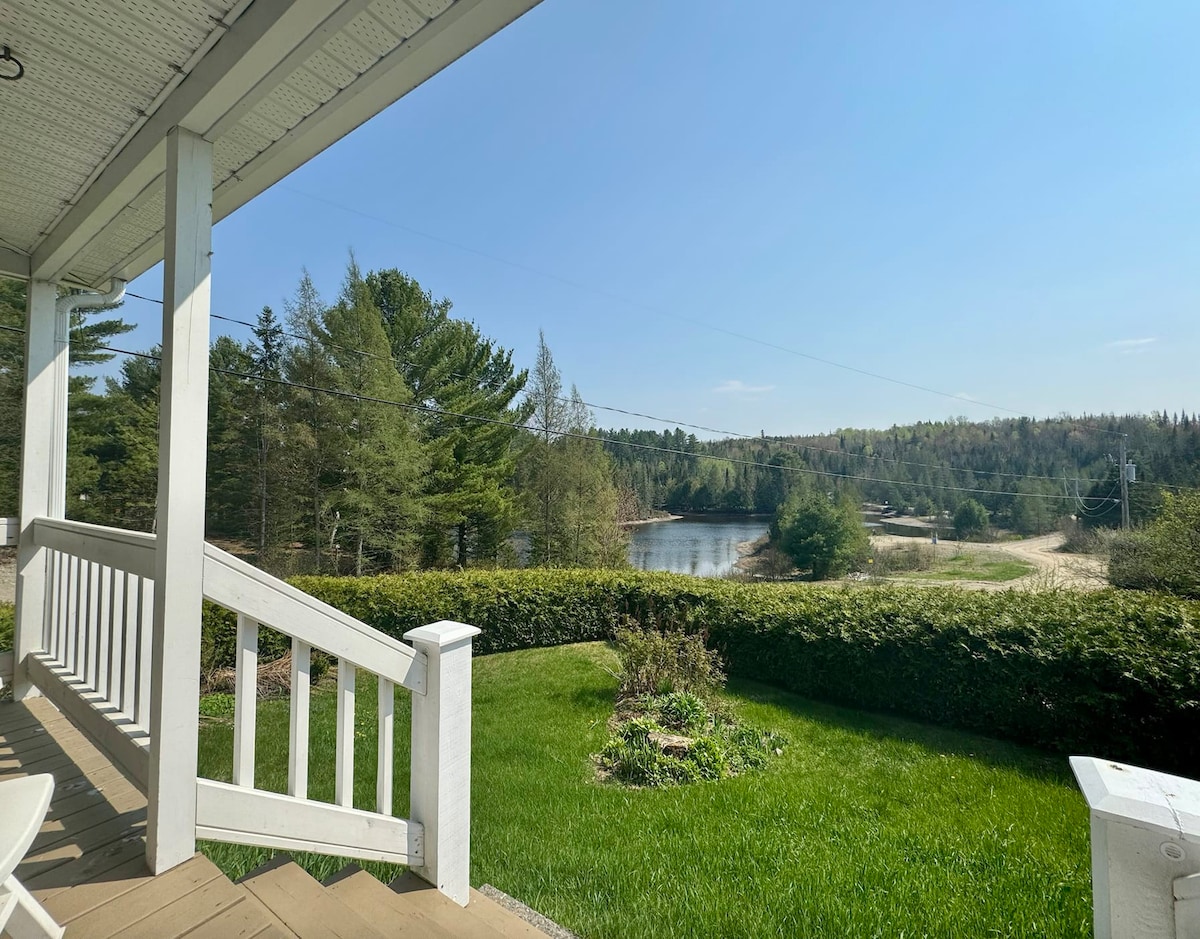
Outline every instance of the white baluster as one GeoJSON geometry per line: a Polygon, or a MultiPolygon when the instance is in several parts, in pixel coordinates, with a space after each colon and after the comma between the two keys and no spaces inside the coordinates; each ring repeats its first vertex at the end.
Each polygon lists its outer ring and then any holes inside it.
{"type": "Polygon", "coordinates": [[[311,647],[293,638],[290,683],[291,693],[290,712],[288,794],[301,799],[307,798],[309,735],[309,713],[311,647]]]}
{"type": "Polygon", "coordinates": [[[50,651],[56,661],[62,662],[65,648],[65,602],[66,580],[65,559],[61,552],[53,551],[51,555],[53,619],[53,647],[50,651]]]}
{"type": "Polygon", "coordinates": [[[393,773],[394,751],[394,683],[381,677],[378,680],[378,749],[377,772],[377,812],[388,815],[393,815],[393,773]]]}
{"type": "Polygon", "coordinates": [[[240,613],[237,619],[234,735],[233,780],[235,785],[254,788],[255,743],[258,651],[258,622],[240,613]]]}
{"type": "Polygon", "coordinates": [[[97,564],[94,571],[95,588],[94,595],[95,614],[93,627],[94,643],[93,689],[107,699],[108,669],[109,639],[111,632],[111,586],[108,567],[97,564]]]}
{"type": "Polygon", "coordinates": [[[138,710],[137,723],[152,735],[156,729],[152,727],[151,706],[152,653],[153,635],[154,581],[143,577],[140,584],[139,635],[139,648],[137,660],[138,710]]]}
{"type": "Polygon", "coordinates": [[[335,800],[338,805],[353,807],[354,779],[355,684],[356,674],[354,665],[340,658],[338,665],[335,773],[335,800]]]}
{"type": "Polygon", "coordinates": [[[79,558],[68,556],[66,560],[65,631],[65,641],[63,654],[60,660],[72,673],[75,669],[75,656],[77,640],[78,606],[77,598],[79,582],[79,571],[81,562],[79,558]]]}
{"type": "Polygon", "coordinates": [[[93,648],[95,628],[94,623],[94,610],[96,603],[95,589],[94,562],[84,561],[81,585],[82,596],[80,624],[80,665],[77,673],[82,680],[83,685],[94,690],[94,655],[93,648]]]}
{"type": "Polygon", "coordinates": [[[111,703],[117,703],[120,698],[122,687],[121,669],[122,665],[123,611],[121,592],[124,574],[114,569],[109,569],[109,583],[107,679],[105,689],[105,699],[111,703]]]}

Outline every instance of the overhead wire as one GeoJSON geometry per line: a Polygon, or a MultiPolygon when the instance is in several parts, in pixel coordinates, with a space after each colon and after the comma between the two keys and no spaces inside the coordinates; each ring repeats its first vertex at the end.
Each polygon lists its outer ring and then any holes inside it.
{"type": "MultiPolygon", "coordinates": [[[[820,453],[841,458],[871,460],[877,462],[969,474],[973,476],[989,476],[1057,482],[1065,477],[975,469],[950,465],[921,462],[873,454],[860,453],[771,438],[775,445],[795,450],[820,453]]],[[[669,426],[684,428],[746,440],[764,439],[759,435],[701,425],[680,420],[660,417],[646,413],[583,400],[582,404],[591,409],[654,421],[669,426]]],[[[354,354],[391,362],[398,366],[413,366],[417,364],[393,357],[354,348],[325,339],[326,343],[354,354]]],[[[254,329],[258,328],[258,324],[236,318],[213,313],[212,318],[254,329]]],[[[281,334],[300,342],[313,342],[313,337],[281,329],[281,334]]],[[[161,305],[161,300],[127,292],[127,296],[161,305]]],[[[469,380],[469,376],[454,372],[445,372],[452,377],[469,380]]],[[[562,396],[554,396],[556,400],[569,404],[572,399],[562,396]]]]}
{"type": "MultiPolygon", "coordinates": [[[[695,326],[831,367],[938,396],[1020,416],[1026,416],[1020,410],[911,382],[802,351],[635,300],[610,291],[468,246],[412,227],[388,218],[370,213],[282,183],[278,188],[343,211],[491,261],[518,270],[606,299],[659,316],[664,316],[695,326]]],[[[1097,432],[1118,435],[1122,433],[1099,427],[1091,427],[1097,432]]]]}
{"type": "MultiPolygon", "coordinates": [[[[930,489],[968,493],[1059,500],[1064,498],[1055,494],[1014,492],[982,488],[916,483],[770,463],[697,453],[671,448],[620,440],[601,435],[574,431],[554,431],[554,439],[576,439],[610,444],[646,452],[662,453],[698,459],[702,458],[733,465],[746,466],[818,477],[884,483],[923,490],[930,489]]],[[[408,411],[508,427],[519,430],[529,430],[523,423],[466,413],[424,404],[404,402],[316,385],[210,365],[210,371],[251,381],[259,381],[352,400],[394,407],[408,411]]],[[[161,362],[161,356],[108,346],[96,346],[98,350],[161,362]]]]}
{"type": "MultiPolygon", "coordinates": [[[[710,459],[731,464],[799,472],[814,476],[883,483],[920,490],[926,489],[1039,498],[1060,499],[1057,495],[1030,493],[889,479],[872,476],[782,465],[635,443],[605,436],[564,433],[558,436],[579,437],[634,449],[710,459]]],[[[1048,476],[979,470],[942,464],[932,464],[870,454],[861,454],[772,439],[776,445],[846,458],[864,458],[892,464],[1009,478],[1063,481],[1066,488],[1067,477],[1048,476]]],[[[670,425],[721,434],[740,439],[759,440],[760,436],[689,423],[615,407],[582,401],[586,407],[647,419],[670,425]]],[[[428,406],[357,396],[362,400],[441,415],[518,427],[525,425],[428,406]]],[[[352,393],[265,377],[210,365],[212,371],[240,378],[265,381],[343,397],[357,397],[352,393]]],[[[330,342],[334,346],[356,354],[404,365],[416,364],[391,357],[330,342]]],[[[151,354],[100,345],[96,350],[157,361],[161,358],[151,354]]],[[[209,314],[213,318],[255,329],[258,324],[218,314],[209,314]]],[[[281,329],[282,334],[299,341],[311,342],[313,338],[281,329]]],[[[126,296],[161,305],[162,300],[128,292],[126,296]]],[[[23,333],[23,329],[0,325],[0,329],[23,333]]],[[[468,378],[458,373],[446,373],[459,378],[468,378]]],[[[556,396],[556,400],[567,402],[569,398],[556,396]]]]}

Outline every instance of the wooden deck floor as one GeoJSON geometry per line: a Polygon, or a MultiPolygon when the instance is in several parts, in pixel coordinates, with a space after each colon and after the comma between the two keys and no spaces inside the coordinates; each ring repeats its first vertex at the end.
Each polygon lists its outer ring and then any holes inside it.
{"type": "Polygon", "coordinates": [[[202,854],[156,878],[150,874],[145,861],[146,798],[92,742],[43,697],[24,703],[0,701],[0,780],[41,773],[53,774],[56,785],[47,821],[15,874],[66,930],[67,939],[103,939],[114,936],[162,939],[182,936],[221,939],[241,937],[368,937],[391,936],[484,939],[547,939],[544,933],[475,891],[464,910],[408,874],[389,887],[351,865],[322,886],[283,854],[235,885],[202,854]]]}

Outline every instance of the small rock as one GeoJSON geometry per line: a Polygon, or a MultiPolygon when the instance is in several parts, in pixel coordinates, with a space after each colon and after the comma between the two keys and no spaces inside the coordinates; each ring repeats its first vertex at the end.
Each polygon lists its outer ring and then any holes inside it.
{"type": "Polygon", "coordinates": [[[657,745],[664,754],[672,756],[680,756],[686,754],[694,742],[693,738],[658,732],[650,732],[649,739],[657,745]]]}

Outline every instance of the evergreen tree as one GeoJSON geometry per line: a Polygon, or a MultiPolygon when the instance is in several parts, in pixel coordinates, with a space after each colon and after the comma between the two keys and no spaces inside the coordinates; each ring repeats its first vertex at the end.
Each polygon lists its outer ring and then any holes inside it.
{"type": "Polygon", "coordinates": [[[335,398],[330,405],[339,412],[326,430],[333,452],[338,454],[324,508],[334,518],[330,545],[336,549],[343,535],[354,557],[354,573],[360,575],[369,567],[398,568],[415,564],[415,545],[424,510],[421,501],[421,481],[427,465],[417,439],[412,413],[388,402],[409,403],[409,393],[393,363],[379,310],[352,256],[339,302],[323,313],[322,332],[333,387],[354,397],[335,398]]]}
{"type": "Polygon", "coordinates": [[[800,570],[811,570],[813,580],[822,580],[841,576],[862,566],[870,550],[869,537],[859,510],[861,498],[857,493],[828,494],[818,489],[805,487],[794,491],[779,509],[770,529],[772,543],[793,561],[800,570]]]}
{"type": "Polygon", "coordinates": [[[627,565],[626,540],[617,523],[617,492],[612,479],[612,466],[599,441],[589,439],[591,416],[574,386],[568,399],[562,395],[562,380],[543,335],[539,332],[539,348],[528,399],[532,411],[529,426],[533,436],[525,458],[525,478],[532,562],[544,566],[618,567],[627,565]]]}
{"type": "Polygon", "coordinates": [[[367,274],[366,283],[378,308],[396,366],[416,402],[432,410],[417,416],[430,462],[426,485],[428,514],[421,540],[422,563],[429,566],[495,561],[519,517],[518,499],[511,483],[516,458],[517,426],[530,417],[527,404],[513,404],[527,382],[528,372],[514,372],[510,352],[483,336],[474,324],[450,317],[451,305],[447,299],[436,300],[413,279],[394,269],[367,274]],[[476,420],[440,415],[439,410],[484,419],[476,420]]]}
{"type": "Polygon", "coordinates": [[[254,531],[259,565],[272,567],[286,528],[288,501],[285,496],[287,482],[290,476],[285,458],[287,434],[286,417],[286,388],[281,384],[283,364],[287,348],[285,331],[269,306],[263,306],[253,331],[254,337],[248,348],[251,372],[255,376],[254,441],[255,492],[254,497],[254,531]]]}
{"type": "Polygon", "coordinates": [[[320,390],[334,388],[334,366],[328,354],[328,339],[323,326],[324,306],[308,272],[304,271],[295,294],[287,305],[288,320],[292,333],[300,337],[283,352],[282,377],[291,384],[285,399],[286,452],[282,455],[289,467],[286,496],[286,512],[296,519],[293,540],[309,546],[312,570],[320,573],[334,527],[334,519],[326,515],[327,502],[337,468],[345,455],[338,451],[335,435],[339,432],[340,406],[332,396],[320,390]]]}

